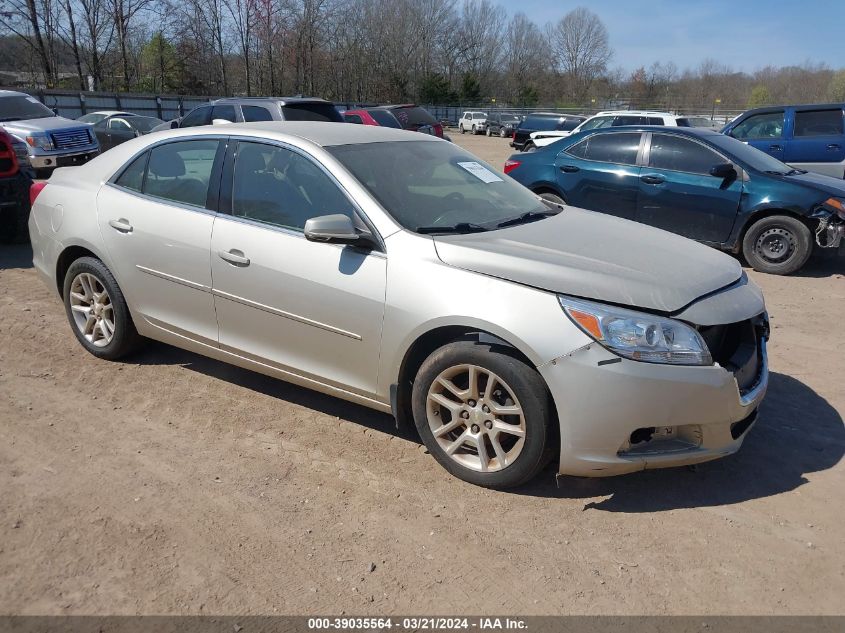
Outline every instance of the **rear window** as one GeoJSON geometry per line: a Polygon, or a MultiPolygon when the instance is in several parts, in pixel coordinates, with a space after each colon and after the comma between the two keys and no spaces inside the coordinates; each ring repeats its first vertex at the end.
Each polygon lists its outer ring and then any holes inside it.
{"type": "Polygon", "coordinates": [[[829,110],[797,111],[795,114],[795,129],[794,136],[799,137],[839,135],[843,134],[843,120],[842,109],[827,109],[829,110]]]}
{"type": "MultiPolygon", "coordinates": [[[[529,116],[520,124],[520,128],[542,131],[556,130],[560,119],[559,117],[529,116]]],[[[577,123],[572,127],[574,128],[577,123]]]]}
{"type": "Polygon", "coordinates": [[[329,103],[312,103],[304,102],[302,103],[294,103],[285,105],[281,108],[284,119],[290,121],[310,121],[333,122],[343,122],[343,119],[334,106],[329,103]]]}
{"type": "Polygon", "coordinates": [[[244,121],[249,122],[273,121],[271,112],[266,107],[243,105],[242,110],[244,121]]]}
{"type": "Polygon", "coordinates": [[[391,113],[384,110],[377,110],[367,110],[370,115],[380,126],[401,129],[399,122],[391,113]]]}
{"type": "Polygon", "coordinates": [[[429,125],[437,125],[436,119],[422,107],[416,106],[412,107],[403,107],[391,109],[389,112],[395,117],[404,129],[410,129],[414,130],[422,126],[429,125]]]}

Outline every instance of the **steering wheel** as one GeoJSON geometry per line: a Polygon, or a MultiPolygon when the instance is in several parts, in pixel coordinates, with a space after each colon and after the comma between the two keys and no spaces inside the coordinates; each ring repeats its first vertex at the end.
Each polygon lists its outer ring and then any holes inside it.
{"type": "MultiPolygon", "coordinates": [[[[464,195],[459,192],[453,192],[443,197],[443,200],[458,204],[462,203],[465,199],[464,195]]],[[[436,226],[446,217],[454,213],[465,210],[462,208],[450,208],[442,213],[433,220],[432,224],[436,226]]]]}

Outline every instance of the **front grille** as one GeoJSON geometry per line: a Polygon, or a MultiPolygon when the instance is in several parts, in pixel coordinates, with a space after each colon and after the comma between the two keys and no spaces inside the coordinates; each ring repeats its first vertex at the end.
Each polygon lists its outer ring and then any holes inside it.
{"type": "Polygon", "coordinates": [[[82,129],[64,130],[52,132],[51,135],[55,149],[61,150],[66,149],[74,149],[86,147],[92,143],[90,132],[86,127],[82,129]]]}
{"type": "Polygon", "coordinates": [[[699,331],[706,343],[714,361],[734,374],[741,393],[746,392],[755,386],[762,369],[763,356],[762,351],[762,341],[767,335],[767,324],[763,316],[736,323],[703,327],[699,331]]]}

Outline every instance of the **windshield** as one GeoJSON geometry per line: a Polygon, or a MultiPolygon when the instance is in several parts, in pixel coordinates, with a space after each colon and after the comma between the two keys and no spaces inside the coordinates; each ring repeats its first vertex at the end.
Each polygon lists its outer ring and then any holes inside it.
{"type": "Polygon", "coordinates": [[[718,148],[732,155],[738,160],[754,170],[770,173],[774,172],[784,174],[792,172],[793,168],[764,152],[736,139],[720,134],[714,134],[705,138],[718,148]]]}
{"type": "Polygon", "coordinates": [[[446,233],[449,227],[470,226],[478,230],[495,229],[499,223],[529,213],[545,214],[550,210],[534,194],[508,177],[498,173],[491,167],[474,156],[447,142],[405,141],[334,146],[325,148],[351,172],[397,222],[409,230],[416,231],[420,228],[442,227],[446,233]]]}
{"type": "Polygon", "coordinates": [[[45,106],[33,97],[14,95],[0,98],[0,121],[28,120],[56,116],[53,111],[45,106]]]}
{"type": "Polygon", "coordinates": [[[544,131],[555,130],[560,120],[558,117],[552,117],[528,116],[520,125],[521,128],[539,131],[544,131]]]}

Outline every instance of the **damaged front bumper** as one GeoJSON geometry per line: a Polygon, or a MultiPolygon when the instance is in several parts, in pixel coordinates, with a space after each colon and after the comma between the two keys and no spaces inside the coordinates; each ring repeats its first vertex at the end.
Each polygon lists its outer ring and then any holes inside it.
{"type": "Polygon", "coordinates": [[[745,389],[741,389],[733,372],[717,364],[710,366],[675,366],[638,362],[619,357],[595,342],[539,368],[552,393],[560,422],[560,474],[583,476],[612,476],[646,469],[689,465],[716,459],[736,452],[756,419],[757,411],[768,386],[768,371],[764,337],[760,337],[757,373],[745,389]]]}

